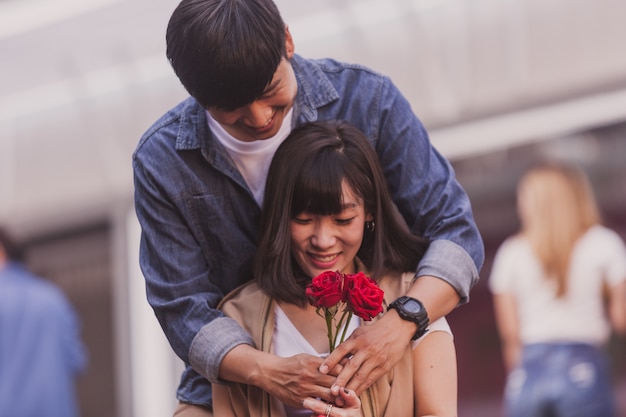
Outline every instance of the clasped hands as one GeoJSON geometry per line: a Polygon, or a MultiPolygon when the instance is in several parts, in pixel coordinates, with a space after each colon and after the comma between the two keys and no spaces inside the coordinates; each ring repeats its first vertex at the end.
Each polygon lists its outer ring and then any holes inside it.
{"type": "Polygon", "coordinates": [[[391,324],[393,318],[384,317],[370,325],[360,327],[328,356],[324,359],[304,354],[300,354],[289,358],[282,358],[272,372],[270,385],[264,388],[285,403],[295,406],[302,406],[305,400],[310,401],[317,398],[342,407],[346,402],[346,392],[341,393],[340,390],[354,391],[358,396],[393,367],[399,361],[410,341],[413,330],[409,322],[406,331],[391,324]]]}

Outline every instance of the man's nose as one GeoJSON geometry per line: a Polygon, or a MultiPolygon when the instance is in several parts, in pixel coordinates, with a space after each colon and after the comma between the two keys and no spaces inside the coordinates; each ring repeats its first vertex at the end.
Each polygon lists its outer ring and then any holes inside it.
{"type": "Polygon", "coordinates": [[[246,117],[249,125],[250,125],[256,128],[261,128],[267,125],[267,123],[271,120],[272,114],[272,108],[262,102],[257,100],[247,106],[247,113],[246,117]]]}

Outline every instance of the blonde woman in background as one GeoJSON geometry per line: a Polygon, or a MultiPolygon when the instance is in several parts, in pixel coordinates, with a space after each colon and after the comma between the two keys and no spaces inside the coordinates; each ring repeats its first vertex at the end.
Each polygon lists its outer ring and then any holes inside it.
{"type": "Polygon", "coordinates": [[[545,164],[531,169],[522,177],[517,190],[517,204],[521,227],[519,232],[505,241],[497,251],[488,285],[493,293],[497,324],[503,347],[503,355],[508,374],[505,395],[506,416],[511,417],[595,417],[611,417],[616,415],[609,370],[604,349],[612,330],[626,334],[626,249],[620,236],[602,225],[593,193],[585,174],[575,166],[560,164],[545,164]]]}

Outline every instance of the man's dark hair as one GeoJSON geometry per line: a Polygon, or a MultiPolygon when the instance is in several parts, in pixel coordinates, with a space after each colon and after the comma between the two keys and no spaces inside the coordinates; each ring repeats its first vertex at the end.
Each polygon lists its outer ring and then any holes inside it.
{"type": "Polygon", "coordinates": [[[357,196],[363,199],[365,212],[373,216],[375,227],[373,232],[366,232],[357,255],[374,279],[380,279],[387,271],[403,272],[414,271],[428,246],[427,240],[412,233],[393,204],[377,155],[372,145],[361,131],[347,122],[310,122],[295,128],[277,150],[269,170],[265,193],[259,245],[255,261],[255,277],[260,288],[274,299],[304,306],[306,300],[304,288],[311,279],[299,267],[292,254],[290,223],[294,217],[304,212],[320,215],[331,215],[340,213],[343,209],[343,183],[347,184],[357,196]]]}
{"type": "Polygon", "coordinates": [[[12,261],[22,261],[23,257],[23,253],[21,247],[13,237],[9,233],[6,229],[0,227],[0,246],[4,251],[8,259],[12,261]]]}
{"type": "Polygon", "coordinates": [[[187,91],[205,108],[216,107],[225,110],[232,110],[250,103],[260,97],[271,80],[282,58],[286,55],[285,51],[286,27],[276,6],[271,0],[182,0],[173,13],[169,21],[166,34],[166,54],[176,74],[187,91]]]}

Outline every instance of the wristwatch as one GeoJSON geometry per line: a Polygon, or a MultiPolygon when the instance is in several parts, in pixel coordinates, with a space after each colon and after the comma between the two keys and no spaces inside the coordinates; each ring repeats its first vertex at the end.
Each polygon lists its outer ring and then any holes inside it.
{"type": "Polygon", "coordinates": [[[413,322],[417,324],[417,330],[411,340],[416,340],[427,332],[429,323],[429,319],[426,310],[421,302],[414,298],[406,296],[401,296],[389,305],[388,309],[396,309],[400,317],[405,320],[413,322]]]}

